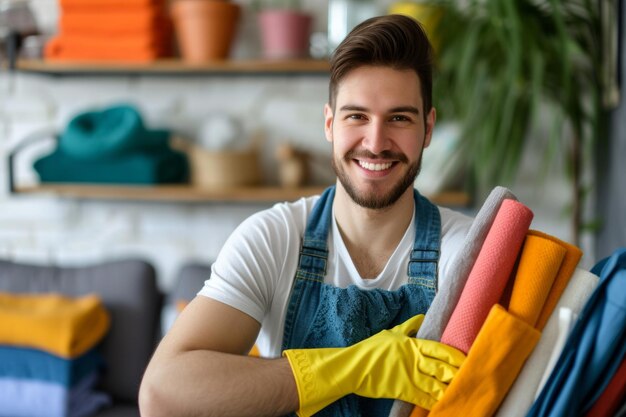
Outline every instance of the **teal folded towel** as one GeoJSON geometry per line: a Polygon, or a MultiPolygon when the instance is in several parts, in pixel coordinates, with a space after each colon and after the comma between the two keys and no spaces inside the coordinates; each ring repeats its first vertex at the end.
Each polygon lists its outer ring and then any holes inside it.
{"type": "Polygon", "coordinates": [[[167,130],[146,130],[141,115],[137,109],[130,105],[118,105],[101,110],[89,111],[81,113],[72,118],[61,135],[59,141],[59,147],[68,156],[85,159],[97,159],[115,157],[138,151],[148,151],[167,147],[170,134],[167,130]]]}
{"type": "Polygon", "coordinates": [[[38,174],[42,183],[48,182],[61,183],[102,183],[117,184],[150,185],[166,183],[182,183],[187,181],[189,176],[189,166],[187,156],[183,153],[168,149],[151,152],[137,152],[111,158],[90,160],[75,158],[67,155],[60,149],[56,149],[54,152],[35,161],[34,168],[38,174]]]}
{"type": "Polygon", "coordinates": [[[153,184],[187,182],[189,177],[189,163],[186,154],[173,150],[169,145],[170,132],[166,130],[146,130],[139,111],[135,107],[123,104],[99,110],[83,112],[72,119],[60,136],[57,148],[50,154],[35,161],[34,168],[39,175],[41,182],[69,183],[96,183],[148,185],[153,184]]]}

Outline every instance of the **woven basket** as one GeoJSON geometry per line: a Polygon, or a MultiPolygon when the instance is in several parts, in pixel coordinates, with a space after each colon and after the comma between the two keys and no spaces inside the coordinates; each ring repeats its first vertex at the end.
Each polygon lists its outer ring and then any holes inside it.
{"type": "Polygon", "coordinates": [[[199,147],[193,147],[189,152],[192,168],[192,180],[193,184],[199,187],[214,188],[224,188],[242,186],[251,186],[260,184],[262,179],[258,152],[256,149],[237,151],[209,151],[199,147]]]}

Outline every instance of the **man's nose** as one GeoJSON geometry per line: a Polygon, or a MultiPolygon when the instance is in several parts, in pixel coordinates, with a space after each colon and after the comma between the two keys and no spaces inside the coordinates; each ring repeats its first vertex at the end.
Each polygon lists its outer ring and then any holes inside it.
{"type": "Polygon", "coordinates": [[[363,137],[362,145],[373,154],[378,154],[386,150],[389,150],[391,146],[391,142],[388,133],[389,133],[383,122],[374,121],[368,125],[363,137]]]}

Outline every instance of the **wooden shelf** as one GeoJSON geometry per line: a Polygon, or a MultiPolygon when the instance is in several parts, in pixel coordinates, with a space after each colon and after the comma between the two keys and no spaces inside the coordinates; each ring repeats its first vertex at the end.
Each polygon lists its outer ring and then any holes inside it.
{"type": "Polygon", "coordinates": [[[152,62],[144,63],[94,62],[55,61],[33,60],[18,60],[16,67],[17,71],[56,75],[149,75],[247,75],[291,75],[310,74],[329,75],[329,64],[327,60],[302,59],[292,60],[226,60],[200,64],[194,64],[186,63],[178,59],[165,59],[152,62]]]}
{"type": "MultiPolygon", "coordinates": [[[[251,187],[220,189],[208,189],[185,185],[137,186],[107,185],[47,184],[38,186],[24,187],[17,187],[15,192],[21,194],[48,194],[66,198],[105,200],[115,200],[165,202],[229,202],[266,203],[296,200],[301,197],[319,194],[324,190],[326,186],[311,186],[296,188],[285,188],[277,186],[251,187]]],[[[472,202],[465,192],[449,191],[429,197],[435,204],[452,207],[466,207],[472,202]]]]}
{"type": "Polygon", "coordinates": [[[295,200],[303,196],[313,195],[323,191],[324,187],[283,188],[279,187],[243,187],[237,188],[211,189],[182,185],[136,186],[117,185],[67,184],[47,184],[30,187],[17,187],[16,192],[21,194],[46,193],[67,198],[92,199],[128,200],[137,201],[170,202],[269,202],[295,200]]]}

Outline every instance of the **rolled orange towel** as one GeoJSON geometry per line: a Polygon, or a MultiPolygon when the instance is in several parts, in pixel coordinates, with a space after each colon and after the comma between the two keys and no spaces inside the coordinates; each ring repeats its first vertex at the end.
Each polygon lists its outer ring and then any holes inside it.
{"type": "Polygon", "coordinates": [[[509,312],[533,326],[535,325],[565,256],[567,249],[551,239],[533,234],[528,234],[523,245],[513,286],[512,294],[508,308],[509,312]]]}
{"type": "Polygon", "coordinates": [[[567,252],[545,302],[542,310],[536,323],[536,328],[542,330],[547,323],[563,292],[567,286],[582,256],[582,251],[577,247],[540,231],[532,230],[528,233],[534,235],[553,240],[560,245],[566,248],[567,252]]]}
{"type": "Polygon", "coordinates": [[[97,344],[105,336],[110,324],[109,314],[103,306],[99,297],[93,294],[72,298],[57,294],[22,294],[0,293],[0,344],[28,347],[45,351],[66,358],[74,358],[86,352],[97,344]]]}

